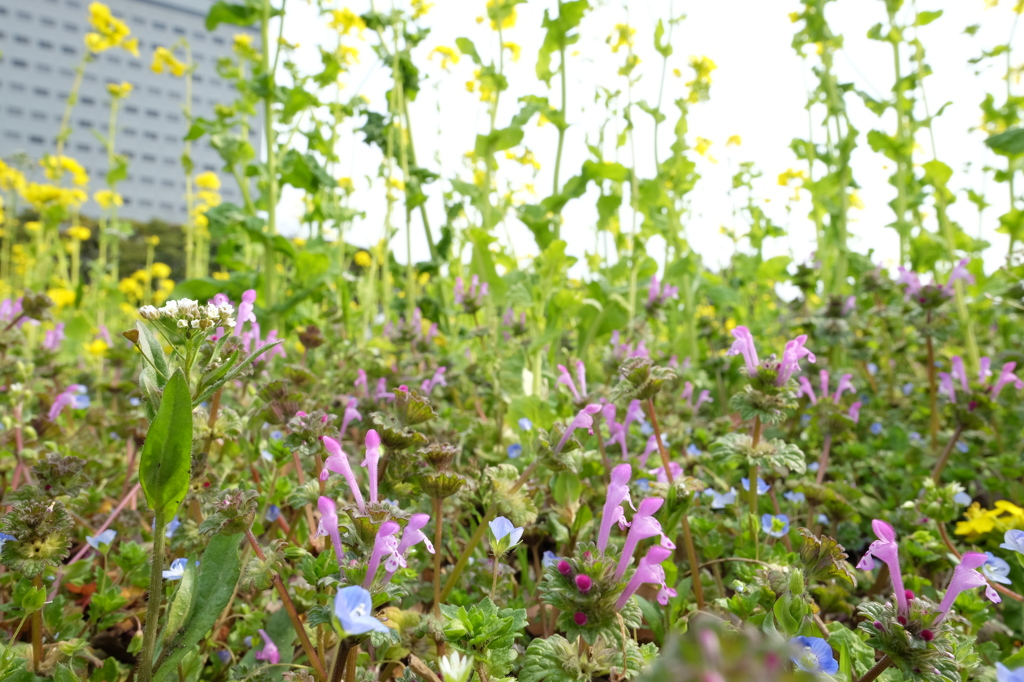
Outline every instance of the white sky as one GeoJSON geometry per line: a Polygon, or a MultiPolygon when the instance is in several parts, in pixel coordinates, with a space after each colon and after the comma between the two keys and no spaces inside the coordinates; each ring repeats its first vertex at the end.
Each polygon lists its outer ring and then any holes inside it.
{"type": "MultiPolygon", "coordinates": [[[[668,152],[676,110],[672,100],[685,94],[684,82],[690,79],[689,57],[706,55],[716,62],[710,101],[691,107],[689,139],[709,138],[717,165],[701,158],[697,168],[703,177],[691,197],[692,211],[685,236],[712,265],[726,260],[731,244],[718,228],[735,225],[727,192],[738,162],[752,160],[763,174],[754,187],[772,219],[788,229],[788,236],[768,243],[767,255],[788,253],[803,261],[813,248],[813,229],[805,202],[787,216],[785,202],[791,191],[777,185],[777,175],[789,168],[802,168],[788,147],[793,137],[807,137],[806,88],[812,77],[790,46],[795,27],[786,15],[800,7],[796,0],[674,0],[674,12],[688,15],[675,29],[663,108],[669,119],[661,126],[662,159],[668,152]],[[741,135],[742,147],[724,147],[731,135],[741,135]],[[685,78],[673,78],[671,69],[680,68],[685,78]]],[[[919,0],[918,10],[944,9],[945,15],[920,31],[934,75],[926,79],[927,100],[933,112],[946,102],[952,102],[935,124],[939,157],[954,169],[952,188],[992,189],[980,233],[993,244],[985,261],[998,266],[1005,252],[1007,238],[994,232],[1007,204],[1007,189],[982,176],[981,165],[1003,163],[983,145],[984,133],[969,130],[980,122],[979,104],[988,91],[1002,101],[1004,61],[983,63],[980,75],[967,60],[1007,40],[1013,19],[1009,0],[987,11],[983,0],[919,0]],[[962,32],[969,24],[982,24],[974,37],[962,32]]],[[[475,17],[485,14],[485,0],[439,0],[425,19],[434,28],[415,56],[425,80],[417,100],[410,105],[414,138],[420,162],[443,177],[429,188],[429,210],[435,235],[443,219],[441,196],[453,174],[471,177],[461,158],[488,124],[486,106],[464,88],[475,68],[467,56],[447,74],[425,56],[437,45],[453,46],[460,35],[473,39],[485,62],[495,56],[497,35],[475,17]]],[[[590,1],[596,7],[584,17],[576,55],[569,58],[569,128],[562,165],[562,181],[577,173],[607,113],[595,100],[597,86],[625,90],[625,80],[615,75],[624,53],[612,54],[605,41],[617,23],[634,25],[642,78],[633,99],[656,102],[662,62],[652,45],[656,20],[669,17],[669,0],[590,1]]],[[[846,99],[853,123],[862,133],[854,158],[854,173],[865,208],[854,213],[851,227],[855,249],[875,248],[890,259],[899,251],[895,231],[883,227],[894,219],[888,204],[894,195],[884,157],[871,151],[864,136],[872,127],[892,131],[893,119],[878,119],[853,94],[846,99]]],[[[829,25],[846,40],[836,65],[841,83],[850,81],[876,98],[888,97],[893,79],[891,46],[865,38],[870,26],[886,19],[883,0],[839,0],[829,5],[829,25]]],[[[504,37],[523,46],[520,63],[506,64],[510,88],[502,96],[497,125],[502,128],[519,109],[517,98],[526,94],[547,95],[558,104],[557,77],[549,93],[534,73],[544,8],[556,7],[555,0],[532,0],[518,8],[518,22],[504,37]]],[[[356,181],[355,206],[367,213],[349,232],[351,242],[366,246],[383,236],[384,182],[377,176],[380,154],[363,144],[361,135],[348,135],[341,149],[341,173],[356,181]]],[[[334,46],[333,34],[310,4],[291,0],[284,35],[300,44],[297,59],[309,72],[321,67],[316,43],[334,46]]],[[[534,182],[540,199],[550,192],[557,134],[554,127],[529,124],[524,144],[532,149],[543,167],[535,179],[515,162],[501,158],[500,185],[534,182]]],[[[342,98],[364,93],[379,111],[391,79],[368,47],[375,36],[367,30],[360,63],[346,78],[342,98]]],[[[567,206],[563,231],[570,254],[581,258],[594,248],[595,188],[567,206]]],[[[654,175],[650,117],[635,108],[637,165],[641,178],[654,175]]],[[[513,215],[506,220],[507,234],[519,258],[538,253],[532,235],[513,215]]],[[[979,234],[978,213],[961,192],[950,213],[971,234],[979,234]]],[[[295,231],[302,204],[294,193],[286,193],[280,210],[285,231],[295,231]]],[[[426,244],[418,218],[412,225],[414,259],[426,258],[426,244]]],[[[405,261],[405,235],[399,210],[399,233],[393,241],[398,259],[405,261]]],[[[919,163],[931,159],[927,137],[921,134],[919,163]]],[[[369,0],[347,3],[357,13],[367,10],[369,0]]],[[[632,223],[626,200],[621,218],[624,227],[632,223]]],[[[629,166],[628,146],[618,159],[629,166]]],[[[609,143],[605,157],[615,158],[609,143]]]]}

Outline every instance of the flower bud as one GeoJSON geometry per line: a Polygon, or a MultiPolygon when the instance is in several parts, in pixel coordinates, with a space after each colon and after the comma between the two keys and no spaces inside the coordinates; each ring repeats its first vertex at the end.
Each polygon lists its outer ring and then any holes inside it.
{"type": "Polygon", "coordinates": [[[591,578],[584,574],[578,574],[575,579],[575,583],[580,592],[585,594],[591,589],[593,582],[591,578]]]}
{"type": "Polygon", "coordinates": [[[576,612],[573,617],[574,623],[578,626],[582,626],[586,624],[588,620],[587,615],[581,612],[576,612]]]}

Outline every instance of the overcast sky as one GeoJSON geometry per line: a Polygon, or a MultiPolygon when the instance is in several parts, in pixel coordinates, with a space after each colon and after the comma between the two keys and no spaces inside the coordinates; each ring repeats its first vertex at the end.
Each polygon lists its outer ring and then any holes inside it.
{"type": "MultiPolygon", "coordinates": [[[[803,168],[788,147],[793,137],[807,137],[806,88],[812,81],[808,62],[799,58],[790,46],[795,27],[787,16],[801,7],[795,0],[673,0],[674,12],[688,15],[675,29],[663,107],[670,120],[661,128],[661,143],[667,152],[675,114],[674,99],[684,95],[690,56],[708,56],[716,63],[710,101],[691,107],[690,144],[699,136],[712,140],[711,154],[718,162],[701,159],[697,168],[703,177],[691,197],[692,213],[687,223],[687,239],[710,263],[722,263],[731,247],[719,228],[736,226],[727,192],[739,162],[753,160],[763,175],[755,184],[757,196],[774,220],[788,229],[788,237],[772,241],[765,251],[805,259],[813,248],[813,229],[805,202],[787,215],[786,200],[792,191],[777,185],[777,176],[789,168],[803,168]],[[725,148],[728,137],[740,135],[742,146],[725,148]],[[684,79],[671,76],[674,68],[683,70],[684,79]]],[[[950,213],[971,235],[980,233],[993,244],[985,261],[997,266],[1005,252],[1006,238],[994,231],[1007,204],[1007,189],[982,176],[981,167],[998,161],[983,145],[984,134],[970,130],[980,122],[979,104],[987,92],[1004,93],[1003,60],[974,67],[967,60],[1007,40],[1014,17],[1008,0],[989,10],[983,0],[920,0],[918,10],[944,9],[944,16],[920,30],[934,74],[926,80],[927,99],[932,111],[951,101],[935,125],[939,157],[954,169],[953,188],[989,189],[989,208],[981,225],[976,211],[961,192],[950,213]],[[962,32],[970,24],[982,25],[974,37],[962,32]]],[[[454,173],[470,178],[462,156],[488,124],[486,106],[464,88],[475,68],[466,57],[447,74],[426,55],[437,45],[454,46],[457,36],[472,38],[486,62],[495,52],[497,35],[475,18],[485,13],[484,0],[438,0],[425,19],[433,30],[415,54],[425,80],[410,113],[420,163],[442,174],[443,181],[432,186],[428,205],[435,232],[443,217],[440,195],[454,173]]],[[[563,180],[578,171],[608,112],[594,99],[599,87],[624,90],[626,81],[615,74],[624,54],[612,54],[605,41],[617,23],[634,26],[642,80],[633,90],[634,100],[657,101],[662,59],[652,48],[655,22],[669,17],[670,0],[591,1],[595,8],[583,18],[580,41],[569,61],[569,128],[563,160],[563,180]]],[[[853,163],[864,209],[853,212],[853,243],[857,249],[873,247],[890,260],[899,248],[894,230],[883,227],[892,221],[888,160],[870,150],[863,135],[873,128],[894,129],[893,119],[878,119],[852,94],[846,101],[854,124],[863,133],[853,163]]],[[[886,18],[883,0],[838,0],[829,5],[828,21],[846,41],[836,65],[841,82],[850,82],[878,99],[887,96],[894,80],[891,46],[866,39],[868,28],[886,18]]],[[[556,6],[555,0],[533,0],[519,7],[516,27],[505,32],[505,40],[522,45],[522,59],[506,67],[511,89],[502,95],[498,126],[505,125],[518,108],[517,98],[527,94],[549,95],[555,104],[559,96],[534,77],[544,9],[556,6]]],[[[367,245],[383,236],[384,184],[377,176],[380,157],[361,142],[361,135],[348,135],[341,149],[342,171],[356,182],[355,205],[367,214],[350,231],[351,242],[367,245]]],[[[309,4],[290,1],[285,35],[300,46],[297,59],[311,72],[320,66],[317,43],[334,46],[333,34],[309,4]]],[[[502,159],[502,183],[535,184],[540,198],[550,192],[557,134],[553,126],[530,125],[524,141],[543,166],[535,178],[515,163],[502,159]]],[[[367,31],[360,64],[344,80],[343,98],[362,93],[380,110],[390,79],[368,47],[375,36],[367,31]]],[[[594,249],[594,188],[566,208],[563,232],[571,254],[580,257],[594,249]]],[[[650,117],[635,109],[637,167],[642,178],[654,173],[650,117]]],[[[512,216],[500,238],[511,240],[518,258],[538,253],[531,233],[512,216]]],[[[301,208],[298,196],[285,194],[281,222],[295,227],[301,208]]],[[[423,258],[427,248],[419,220],[412,225],[414,258],[423,258]]],[[[931,160],[929,140],[921,135],[918,163],[931,160]]],[[[394,244],[401,261],[405,253],[404,225],[394,244]]],[[[369,8],[369,0],[347,4],[357,14],[369,8]]],[[[631,222],[627,207],[621,217],[624,226],[631,222]]],[[[618,160],[629,165],[628,146],[618,160]]]]}

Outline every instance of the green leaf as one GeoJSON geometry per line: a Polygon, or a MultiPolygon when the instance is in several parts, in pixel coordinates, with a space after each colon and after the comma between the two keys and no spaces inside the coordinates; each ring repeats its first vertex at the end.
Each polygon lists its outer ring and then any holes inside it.
{"type": "Polygon", "coordinates": [[[63,664],[58,664],[54,672],[53,678],[55,682],[78,682],[79,678],[75,674],[70,668],[63,664]]]}
{"type": "Polygon", "coordinates": [[[259,8],[254,4],[249,3],[243,4],[234,4],[221,1],[215,3],[211,8],[206,18],[205,26],[208,31],[212,31],[222,24],[228,24],[240,26],[249,26],[258,20],[260,16],[259,8]]]}
{"type": "Polygon", "coordinates": [[[464,37],[460,37],[455,40],[456,45],[463,54],[469,56],[476,65],[481,65],[482,62],[473,42],[469,39],[464,37]]]}
{"type": "Polygon", "coordinates": [[[996,153],[1007,156],[1012,156],[1024,153],[1024,128],[1014,128],[998,134],[990,136],[985,140],[985,144],[996,153]]]}
{"type": "Polygon", "coordinates": [[[555,501],[560,505],[566,507],[578,503],[582,490],[582,485],[578,476],[574,473],[570,471],[562,471],[555,474],[552,490],[552,495],[555,501]]]}
{"type": "Polygon", "coordinates": [[[673,49],[671,44],[667,42],[663,42],[665,32],[663,20],[659,19],[655,29],[654,38],[655,48],[657,52],[666,58],[670,57],[673,53],[673,49]]]}
{"type": "Polygon", "coordinates": [[[161,639],[165,644],[171,641],[184,625],[185,620],[192,608],[196,596],[195,585],[197,572],[195,562],[190,559],[186,564],[185,570],[168,612],[167,621],[161,639]]]}
{"type": "Polygon", "coordinates": [[[161,389],[165,386],[170,375],[166,358],[162,345],[147,323],[140,320],[135,323],[139,334],[138,343],[140,350],[147,360],[146,369],[151,370],[153,379],[156,386],[161,389]]]}
{"type": "Polygon", "coordinates": [[[915,26],[924,26],[929,24],[941,17],[943,13],[942,9],[937,11],[923,11],[919,12],[914,23],[915,26]]]}
{"type": "Polygon", "coordinates": [[[163,682],[177,679],[177,665],[187,653],[195,648],[213,627],[217,619],[230,600],[240,573],[240,561],[238,547],[242,534],[232,536],[218,535],[212,537],[200,560],[199,570],[192,599],[193,603],[183,628],[162,655],[153,679],[157,682],[163,682]]]}
{"type": "Polygon", "coordinates": [[[925,172],[926,177],[937,187],[944,187],[951,177],[953,172],[951,168],[943,162],[937,160],[933,160],[922,164],[922,167],[925,172]]]}
{"type": "Polygon", "coordinates": [[[140,482],[148,504],[160,517],[171,518],[182,502],[188,490],[193,429],[192,416],[192,403],[188,382],[183,372],[179,368],[165,387],[158,412],[148,431],[140,459],[139,472],[140,482]]]}
{"type": "Polygon", "coordinates": [[[495,130],[487,135],[477,135],[475,145],[474,153],[480,158],[484,158],[497,152],[506,150],[515,146],[521,142],[524,136],[523,128],[511,126],[509,127],[495,130]]]}

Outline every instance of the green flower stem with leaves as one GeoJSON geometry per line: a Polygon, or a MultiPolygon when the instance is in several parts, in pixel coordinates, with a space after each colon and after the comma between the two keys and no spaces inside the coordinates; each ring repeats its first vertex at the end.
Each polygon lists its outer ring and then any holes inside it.
{"type": "MultiPolygon", "coordinates": [[[[274,75],[281,46],[278,41],[273,64],[270,58],[271,46],[269,29],[272,13],[271,0],[263,0],[261,23],[261,74],[267,81],[263,97],[264,127],[267,163],[266,182],[266,193],[267,231],[272,240],[277,233],[276,220],[276,211],[278,195],[277,156],[274,112],[273,108],[274,94],[274,75]]],[[[276,302],[276,293],[277,261],[275,248],[272,241],[265,246],[264,275],[265,307],[272,308],[276,302]]],[[[284,19],[283,15],[280,20],[283,27],[284,19]]]]}
{"type": "Polygon", "coordinates": [[[163,596],[163,573],[165,562],[165,536],[166,522],[165,513],[159,508],[156,512],[153,531],[153,540],[150,577],[147,602],[147,612],[143,636],[143,646],[140,656],[139,673],[139,682],[149,682],[152,677],[152,668],[154,660],[156,639],[159,629],[160,610],[163,596]]]}

